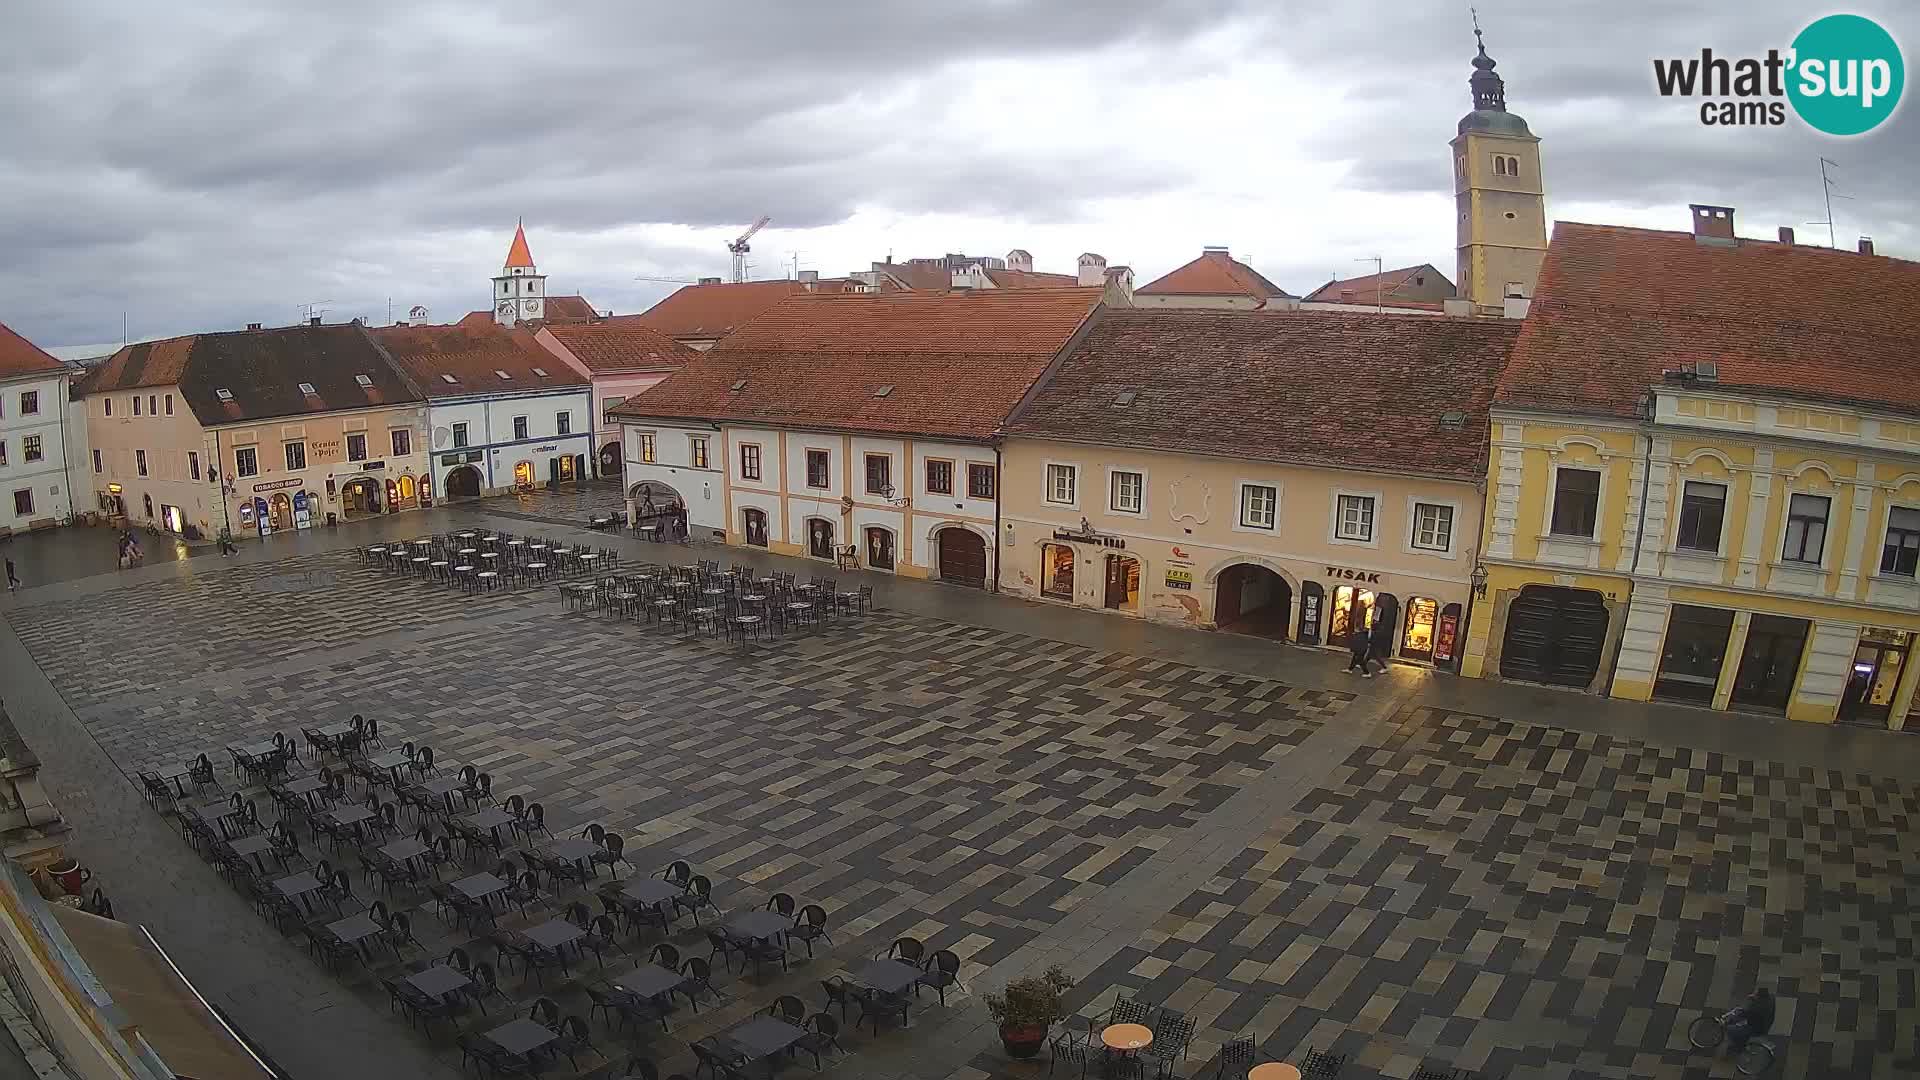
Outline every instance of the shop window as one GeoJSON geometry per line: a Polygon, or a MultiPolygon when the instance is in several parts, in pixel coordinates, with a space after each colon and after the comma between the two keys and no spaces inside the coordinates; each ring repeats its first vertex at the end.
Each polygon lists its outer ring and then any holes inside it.
{"type": "Polygon", "coordinates": [[[1885,574],[1914,577],[1920,562],[1920,510],[1895,506],[1890,512],[1880,571],[1885,574]]]}
{"type": "Polygon", "coordinates": [[[1241,486],[1240,511],[1240,523],[1243,527],[1270,530],[1275,529],[1277,517],[1277,489],[1269,485],[1247,484],[1241,486]]]}
{"type": "Polygon", "coordinates": [[[1671,613],[1653,693],[1656,698],[1705,704],[1711,704],[1723,665],[1732,627],[1733,612],[1729,610],[1676,604],[1671,613]]]}
{"type": "Polygon", "coordinates": [[[1430,662],[1434,657],[1434,645],[1439,613],[1437,601],[1431,598],[1415,596],[1409,599],[1407,607],[1406,623],[1399,653],[1402,657],[1430,662]]]}
{"type": "Polygon", "coordinates": [[[926,489],[929,494],[951,495],[953,491],[953,463],[947,460],[937,459],[928,459],[925,464],[926,470],[926,489]]]}
{"type": "Polygon", "coordinates": [[[240,477],[250,477],[258,475],[257,450],[253,447],[242,447],[235,450],[236,474],[240,477]]]}
{"type": "Polygon", "coordinates": [[[808,449],[805,456],[806,470],[806,483],[809,488],[826,489],[830,487],[830,452],[823,449],[808,449]]]}
{"type": "Polygon", "coordinates": [[[1130,556],[1109,554],[1105,558],[1106,568],[1104,605],[1107,609],[1128,611],[1137,610],[1139,597],[1140,571],[1140,562],[1130,556]]]}
{"type": "Polygon", "coordinates": [[[1121,513],[1138,514],[1143,511],[1144,479],[1140,472],[1116,470],[1110,474],[1110,510],[1121,513]]]}
{"type": "Polygon", "coordinates": [[[1300,605],[1297,642],[1304,645],[1317,645],[1321,643],[1323,614],[1325,600],[1324,589],[1319,583],[1310,580],[1302,583],[1300,594],[1300,605]]]}
{"type": "Polygon", "coordinates": [[[690,461],[694,468],[705,469],[709,467],[709,440],[705,437],[689,437],[690,461]]]}
{"type": "Polygon", "coordinates": [[[284,449],[286,463],[288,471],[297,471],[305,468],[306,462],[304,441],[290,441],[285,444],[284,449]]]}
{"type": "Polygon", "coordinates": [[[1077,471],[1075,465],[1051,463],[1046,466],[1046,478],[1045,501],[1052,504],[1071,506],[1075,503],[1077,492],[1077,471]]]}
{"type": "Polygon", "coordinates": [[[891,456],[882,454],[866,454],[865,459],[865,489],[867,493],[890,498],[893,490],[890,478],[891,470],[891,456]]]}
{"type": "Polygon", "coordinates": [[[1059,544],[1045,544],[1043,548],[1043,559],[1041,589],[1043,596],[1058,599],[1071,600],[1074,593],[1075,556],[1072,547],[1059,544]]]}
{"type": "Polygon", "coordinates": [[[1338,539],[1360,542],[1371,542],[1373,537],[1375,510],[1375,501],[1371,496],[1351,495],[1339,495],[1337,507],[1336,535],[1338,539]]]}
{"type": "Polygon", "coordinates": [[[742,479],[759,481],[762,477],[761,460],[761,447],[756,444],[743,444],[740,448],[740,471],[742,479]]]}
{"type": "Polygon", "coordinates": [[[833,524],[825,519],[813,518],[807,520],[808,552],[812,557],[820,559],[834,559],[836,555],[833,524]]]}
{"type": "Polygon", "coordinates": [[[1787,528],[1782,554],[1782,561],[1818,566],[1821,562],[1831,500],[1823,496],[1795,494],[1790,497],[1787,528]]]}
{"type": "Polygon", "coordinates": [[[1598,499],[1601,475],[1598,471],[1578,468],[1563,468],[1556,471],[1554,499],[1549,531],[1556,536],[1593,538],[1596,525],[1598,499]]]}
{"type": "Polygon", "coordinates": [[[1454,507],[1448,505],[1415,503],[1413,545],[1415,549],[1442,552],[1450,551],[1454,507]]]}
{"type": "Polygon", "coordinates": [[[763,511],[755,508],[748,508],[743,511],[743,525],[746,545],[764,548],[768,546],[768,517],[763,511]]]}
{"type": "Polygon", "coordinates": [[[1719,553],[1726,501],[1727,486],[1711,482],[1687,481],[1684,486],[1676,543],[1677,549],[1712,554],[1719,553]]]}
{"type": "Polygon", "coordinates": [[[995,465],[978,463],[970,463],[968,467],[968,489],[969,497],[977,499],[992,499],[996,497],[997,487],[997,471],[995,465]]]}
{"type": "Polygon", "coordinates": [[[346,442],[347,458],[351,463],[367,460],[367,436],[363,433],[351,433],[346,435],[346,442]]]}

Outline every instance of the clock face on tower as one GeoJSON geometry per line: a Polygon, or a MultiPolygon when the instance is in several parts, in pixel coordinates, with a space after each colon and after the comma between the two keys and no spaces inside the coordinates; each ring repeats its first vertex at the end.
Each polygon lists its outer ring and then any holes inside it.
{"type": "Polygon", "coordinates": [[[498,314],[502,316],[511,316],[514,311],[514,303],[510,300],[500,302],[497,307],[498,314]]]}
{"type": "Polygon", "coordinates": [[[531,299],[523,301],[523,307],[526,314],[531,315],[537,312],[539,306],[538,301],[531,299]]]}

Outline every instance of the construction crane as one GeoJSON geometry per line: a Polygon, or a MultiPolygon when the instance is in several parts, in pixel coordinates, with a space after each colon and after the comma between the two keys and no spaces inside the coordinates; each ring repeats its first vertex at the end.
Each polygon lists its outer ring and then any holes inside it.
{"type": "Polygon", "coordinates": [[[763,215],[735,240],[728,244],[728,249],[732,255],[732,282],[743,283],[746,279],[746,256],[750,251],[749,240],[770,222],[770,216],[763,215]]]}
{"type": "Polygon", "coordinates": [[[632,280],[661,283],[670,283],[686,285],[698,284],[696,279],[690,279],[637,275],[632,280]]]}

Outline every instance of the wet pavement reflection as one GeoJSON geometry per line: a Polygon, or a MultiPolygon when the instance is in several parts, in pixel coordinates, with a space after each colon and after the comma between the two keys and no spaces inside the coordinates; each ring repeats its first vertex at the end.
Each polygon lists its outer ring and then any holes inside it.
{"type": "MultiPolygon", "coordinates": [[[[101,526],[80,526],[17,534],[0,542],[0,555],[13,562],[23,589],[117,571],[119,530],[101,526]]],[[[190,545],[165,533],[151,534],[142,529],[133,530],[144,556],[144,563],[148,565],[202,556],[217,556],[217,547],[211,543],[190,545]]]]}

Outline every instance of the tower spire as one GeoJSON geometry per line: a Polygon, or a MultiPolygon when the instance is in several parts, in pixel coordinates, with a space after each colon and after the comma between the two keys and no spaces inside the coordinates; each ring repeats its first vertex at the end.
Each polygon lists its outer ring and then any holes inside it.
{"type": "Polygon", "coordinates": [[[525,237],[523,219],[517,222],[515,233],[504,265],[508,268],[530,268],[534,266],[529,247],[525,237]]]}
{"type": "Polygon", "coordinates": [[[1470,7],[1478,53],[1472,62],[1475,72],[1469,79],[1475,110],[1502,112],[1506,111],[1503,80],[1495,71],[1495,61],[1486,52],[1483,34],[1477,20],[1477,9],[1470,7]]]}

